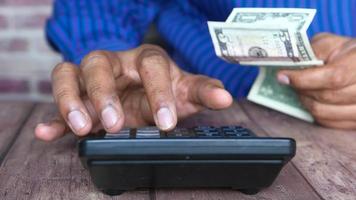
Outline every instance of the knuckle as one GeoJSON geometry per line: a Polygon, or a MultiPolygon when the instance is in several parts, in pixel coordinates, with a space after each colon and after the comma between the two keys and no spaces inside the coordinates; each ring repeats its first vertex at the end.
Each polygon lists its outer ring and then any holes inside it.
{"type": "Polygon", "coordinates": [[[153,53],[149,55],[144,55],[146,56],[142,57],[141,63],[141,66],[145,68],[149,67],[153,67],[157,65],[161,65],[165,64],[165,60],[164,56],[163,56],[160,54],[156,54],[154,53],[153,55],[153,53]]]}
{"type": "Polygon", "coordinates": [[[106,51],[100,50],[94,50],[96,51],[92,51],[85,56],[82,60],[81,65],[82,68],[88,65],[88,64],[92,64],[104,62],[107,60],[106,53],[106,51]]]}
{"type": "Polygon", "coordinates": [[[103,97],[103,92],[105,88],[102,85],[98,84],[94,84],[96,83],[88,85],[87,90],[88,96],[94,99],[99,99],[103,97]]]}
{"type": "Polygon", "coordinates": [[[162,88],[153,88],[151,92],[151,95],[154,96],[158,97],[163,96],[168,92],[162,88]]]}
{"type": "Polygon", "coordinates": [[[72,73],[76,70],[75,69],[72,64],[67,62],[62,62],[64,63],[58,63],[60,64],[56,65],[52,71],[52,78],[56,76],[57,74],[64,73],[72,73]]]}
{"type": "Polygon", "coordinates": [[[330,81],[330,86],[333,88],[339,88],[345,86],[346,79],[345,78],[343,74],[338,71],[340,70],[336,70],[332,75],[330,81]]]}
{"type": "Polygon", "coordinates": [[[328,91],[324,91],[322,92],[321,92],[319,97],[321,101],[328,102],[329,102],[333,101],[335,97],[333,93],[333,92],[328,91]]]}
{"type": "Polygon", "coordinates": [[[311,41],[311,45],[314,51],[315,55],[319,58],[323,59],[327,59],[329,55],[331,50],[334,48],[335,44],[335,36],[329,33],[320,33],[313,37],[311,41]]]}
{"type": "Polygon", "coordinates": [[[314,101],[310,103],[309,107],[310,111],[314,117],[319,118],[317,117],[321,117],[323,116],[323,112],[320,104],[314,101]]]}
{"type": "Polygon", "coordinates": [[[163,53],[161,52],[165,52],[165,50],[161,47],[157,45],[149,44],[144,44],[139,47],[141,51],[141,52],[146,51],[157,51],[163,53]]]}
{"type": "Polygon", "coordinates": [[[59,103],[63,103],[68,102],[66,101],[72,97],[72,93],[66,88],[59,88],[55,91],[54,92],[54,97],[55,101],[59,103]]]}
{"type": "Polygon", "coordinates": [[[322,91],[319,96],[319,100],[325,102],[332,103],[336,103],[340,101],[339,99],[339,95],[337,91],[329,90],[327,91],[322,91]]]}
{"type": "Polygon", "coordinates": [[[168,64],[168,61],[167,56],[164,50],[160,47],[155,45],[146,44],[141,46],[141,50],[138,57],[139,58],[138,61],[139,62],[137,66],[146,67],[148,67],[158,65],[163,65],[168,64]]]}
{"type": "Polygon", "coordinates": [[[323,41],[332,39],[332,34],[331,34],[327,32],[323,32],[316,34],[312,39],[312,43],[317,42],[321,40],[323,40],[323,41]]]}

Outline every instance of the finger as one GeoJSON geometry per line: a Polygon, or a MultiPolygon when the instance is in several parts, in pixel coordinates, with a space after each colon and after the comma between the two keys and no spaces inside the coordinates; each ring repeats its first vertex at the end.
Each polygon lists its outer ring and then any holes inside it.
{"type": "Polygon", "coordinates": [[[327,63],[334,55],[338,54],[339,51],[342,50],[341,46],[350,39],[350,38],[338,36],[338,35],[327,33],[320,33],[313,37],[311,41],[311,45],[313,49],[315,54],[319,59],[323,60],[327,63]]]}
{"type": "Polygon", "coordinates": [[[323,126],[338,129],[348,129],[346,130],[356,129],[356,122],[354,121],[349,121],[347,120],[343,121],[327,120],[318,120],[317,123],[323,126]]]}
{"type": "Polygon", "coordinates": [[[356,40],[354,39],[349,39],[339,48],[330,55],[328,59],[329,59],[329,62],[331,62],[338,59],[352,51],[355,51],[356,47],[356,40]]]}
{"type": "Polygon", "coordinates": [[[310,112],[316,119],[329,120],[335,120],[339,121],[343,120],[350,121],[356,120],[356,115],[355,117],[356,109],[356,105],[341,105],[327,104],[321,103],[310,98],[305,96],[300,96],[300,99],[303,104],[310,112]]]}
{"type": "Polygon", "coordinates": [[[190,101],[196,104],[212,109],[221,109],[229,107],[232,103],[233,99],[229,92],[225,90],[221,81],[204,76],[200,76],[196,75],[192,79],[190,84],[188,84],[189,91],[188,92],[190,101]]]}
{"type": "MultiPolygon", "coordinates": [[[[35,136],[39,139],[43,140],[44,141],[53,141],[60,138],[70,131],[70,129],[67,125],[63,118],[58,114],[58,115],[47,123],[38,123],[35,129],[35,136]]],[[[93,106],[89,100],[88,99],[84,99],[84,104],[87,109],[90,116],[92,120],[94,128],[90,132],[95,132],[100,129],[101,129],[99,122],[99,120],[96,114],[93,106]]]]}
{"type": "Polygon", "coordinates": [[[304,69],[298,70],[282,70],[277,73],[277,78],[280,83],[284,84],[288,84],[297,89],[307,90],[324,89],[336,89],[345,87],[352,84],[356,83],[356,67],[355,63],[356,57],[356,49],[349,52],[342,57],[334,60],[325,66],[304,69]]]}
{"type": "Polygon", "coordinates": [[[48,123],[40,123],[36,126],[35,131],[35,136],[39,139],[43,140],[44,141],[53,141],[63,136],[70,130],[63,119],[59,116],[56,117],[56,118],[52,120],[48,123]]]}
{"type": "Polygon", "coordinates": [[[137,68],[145,90],[154,120],[156,124],[160,129],[164,130],[168,130],[172,129],[176,126],[177,122],[177,118],[175,100],[172,90],[172,81],[170,77],[170,68],[171,62],[165,52],[161,49],[155,46],[149,45],[141,47],[143,49],[138,53],[137,62],[137,68]]]}
{"type": "Polygon", "coordinates": [[[330,89],[320,90],[303,90],[297,91],[302,95],[307,96],[319,102],[327,104],[334,104],[343,105],[356,104],[356,85],[352,85],[347,87],[339,89],[334,90],[330,89]]]}
{"type": "Polygon", "coordinates": [[[81,69],[88,97],[93,105],[98,116],[106,131],[111,132],[115,132],[119,131],[122,127],[124,122],[124,116],[122,106],[119,97],[117,93],[116,88],[114,77],[118,75],[114,73],[111,61],[107,52],[100,51],[96,51],[91,53],[83,59],[81,65],[81,69]]]}
{"type": "Polygon", "coordinates": [[[277,80],[281,83],[286,85],[290,85],[295,88],[297,89],[308,90],[321,89],[325,88],[326,89],[330,87],[329,85],[330,79],[332,79],[334,71],[334,69],[330,67],[315,67],[311,68],[296,70],[282,70],[277,73],[277,80]]]}
{"type": "Polygon", "coordinates": [[[75,65],[68,63],[63,63],[58,65],[57,65],[52,74],[53,93],[55,101],[57,104],[61,115],[66,122],[74,133],[81,136],[86,135],[90,131],[92,124],[91,119],[80,97],[79,80],[79,72],[75,65]]]}

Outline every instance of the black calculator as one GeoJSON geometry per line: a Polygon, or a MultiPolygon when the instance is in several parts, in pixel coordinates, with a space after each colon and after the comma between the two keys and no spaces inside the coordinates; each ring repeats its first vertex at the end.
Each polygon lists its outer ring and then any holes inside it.
{"type": "Polygon", "coordinates": [[[141,188],[229,188],[249,194],[253,194],[271,185],[284,165],[295,156],[296,148],[295,139],[287,138],[257,137],[251,130],[238,126],[224,126],[218,127],[204,126],[189,128],[177,128],[168,132],[161,131],[155,127],[148,127],[124,129],[115,134],[103,134],[84,138],[79,141],[79,156],[83,165],[89,170],[92,180],[98,189],[109,195],[117,195],[129,190],[141,188]]]}

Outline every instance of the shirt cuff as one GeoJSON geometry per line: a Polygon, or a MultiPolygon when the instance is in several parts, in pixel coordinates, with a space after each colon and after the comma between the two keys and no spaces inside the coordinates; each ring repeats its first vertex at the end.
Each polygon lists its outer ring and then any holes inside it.
{"type": "Polygon", "coordinates": [[[67,60],[76,64],[79,65],[82,60],[86,55],[92,51],[98,50],[115,51],[122,51],[134,48],[136,46],[125,42],[124,41],[115,39],[115,40],[96,41],[96,42],[92,44],[88,44],[87,47],[80,50],[79,50],[77,54],[75,52],[74,54],[69,56],[67,60]]]}

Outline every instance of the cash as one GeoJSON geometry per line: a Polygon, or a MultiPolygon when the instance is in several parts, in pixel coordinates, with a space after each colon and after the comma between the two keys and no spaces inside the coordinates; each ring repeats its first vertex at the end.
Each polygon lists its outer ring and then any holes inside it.
{"type": "Polygon", "coordinates": [[[217,22],[208,22],[211,35],[214,43],[214,47],[217,55],[230,62],[239,63],[243,62],[247,63],[257,61],[264,63],[272,61],[281,62],[291,62],[298,61],[299,59],[298,53],[293,32],[294,31],[287,28],[289,27],[284,28],[274,27],[252,27],[249,25],[232,24],[217,22]]]}
{"type": "Polygon", "coordinates": [[[258,104],[262,105],[286,114],[309,122],[313,122],[314,120],[311,114],[306,110],[300,102],[297,95],[293,89],[286,85],[282,85],[277,81],[275,77],[278,69],[274,68],[260,67],[258,76],[255,81],[247,97],[247,99],[258,104]]]}
{"type": "Polygon", "coordinates": [[[254,83],[248,95],[247,99],[251,101],[284,113],[312,123],[313,118],[300,102],[297,95],[293,89],[277,82],[276,77],[277,71],[282,68],[297,69],[322,65],[323,61],[316,58],[309,41],[306,32],[316,13],[315,9],[275,8],[235,8],[231,13],[225,22],[208,22],[209,30],[217,56],[229,62],[243,65],[260,67],[259,74],[254,83]]]}

